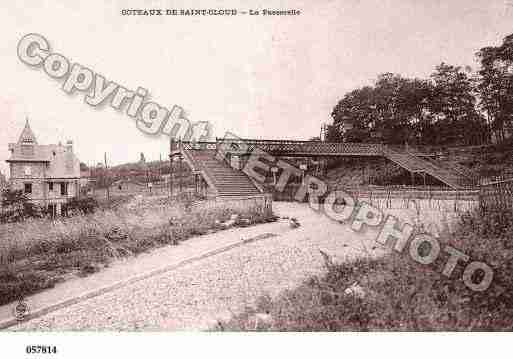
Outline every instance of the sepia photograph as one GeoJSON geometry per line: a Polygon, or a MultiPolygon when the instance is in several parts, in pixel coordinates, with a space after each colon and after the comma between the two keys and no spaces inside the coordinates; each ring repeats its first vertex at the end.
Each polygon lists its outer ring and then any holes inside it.
{"type": "Polygon", "coordinates": [[[513,0],[336,0],[196,1],[162,0],[61,1],[5,1],[0,12],[1,43],[0,142],[0,342],[8,347],[8,358],[159,357],[168,352],[174,356],[301,357],[342,355],[339,346],[352,356],[383,356],[392,346],[407,345],[411,353],[425,347],[427,340],[447,342],[433,347],[453,349],[452,355],[493,355],[483,338],[508,340],[513,327],[513,0]]]}

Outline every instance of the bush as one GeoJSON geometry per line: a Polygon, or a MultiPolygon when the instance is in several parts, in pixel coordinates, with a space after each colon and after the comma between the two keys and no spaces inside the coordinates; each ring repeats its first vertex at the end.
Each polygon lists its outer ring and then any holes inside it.
{"type": "Polygon", "coordinates": [[[513,209],[497,209],[494,210],[464,214],[460,219],[460,234],[463,236],[475,235],[483,238],[483,239],[500,237],[511,238],[513,227],[513,209]]]}
{"type": "Polygon", "coordinates": [[[1,194],[2,200],[2,211],[0,215],[0,223],[11,223],[23,221],[29,218],[42,218],[44,213],[40,207],[31,202],[27,196],[20,190],[4,189],[1,194]]]}
{"type": "MultiPolygon", "coordinates": [[[[84,214],[52,220],[46,219],[29,219],[22,223],[5,223],[0,229],[0,305],[8,303],[22,295],[28,295],[50,287],[65,274],[72,273],[82,276],[88,275],[95,272],[116,259],[136,255],[149,249],[171,244],[178,244],[196,235],[209,233],[226,229],[218,223],[229,220],[234,213],[245,219],[244,225],[266,222],[268,218],[249,211],[242,211],[229,208],[210,208],[199,210],[184,211],[181,203],[169,203],[164,199],[160,205],[158,200],[145,198],[107,210],[100,209],[84,214]]],[[[96,203],[90,199],[72,200],[69,205],[79,211],[87,212],[95,208],[96,203]]]]}
{"type": "Polygon", "coordinates": [[[460,279],[463,265],[458,267],[450,279],[441,274],[441,268],[425,267],[414,262],[407,256],[393,253],[378,259],[363,259],[335,265],[328,256],[324,254],[327,271],[325,275],[311,278],[298,288],[284,293],[266,304],[265,309],[272,319],[271,323],[256,328],[254,316],[262,309],[256,306],[219,327],[228,330],[317,331],[360,331],[375,330],[414,331],[471,331],[510,330],[513,319],[513,244],[513,213],[504,211],[484,213],[476,212],[464,215],[456,235],[446,241],[476,261],[484,261],[494,269],[495,276],[491,285],[485,292],[471,292],[460,279]],[[365,295],[357,295],[348,291],[356,283],[365,295]]]}
{"type": "Polygon", "coordinates": [[[89,214],[93,213],[99,206],[98,202],[93,197],[78,198],[74,197],[69,202],[64,205],[64,211],[69,215],[73,213],[85,214],[89,214]]]}

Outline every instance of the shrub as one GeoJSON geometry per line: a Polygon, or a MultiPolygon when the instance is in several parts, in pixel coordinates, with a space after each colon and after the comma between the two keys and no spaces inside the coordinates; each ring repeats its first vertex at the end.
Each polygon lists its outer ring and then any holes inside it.
{"type": "Polygon", "coordinates": [[[498,208],[490,211],[482,211],[470,213],[467,213],[461,216],[459,230],[461,236],[467,236],[472,235],[482,237],[482,239],[487,239],[501,237],[507,237],[511,238],[511,234],[513,229],[513,209],[500,209],[498,208]]]}
{"type": "Polygon", "coordinates": [[[184,211],[181,203],[170,203],[153,199],[144,198],[132,202],[128,205],[118,205],[113,209],[99,209],[88,212],[96,204],[91,201],[72,201],[71,204],[80,211],[89,213],[54,220],[44,219],[28,219],[22,223],[7,223],[0,226],[0,305],[5,304],[23,295],[28,295],[51,286],[66,273],[74,273],[81,276],[92,274],[117,258],[136,255],[149,249],[171,244],[178,244],[195,235],[208,233],[225,229],[217,223],[227,221],[233,213],[248,219],[251,224],[264,222],[269,219],[249,211],[239,211],[229,208],[218,208],[184,211]]]}
{"type": "Polygon", "coordinates": [[[27,196],[20,190],[3,189],[2,194],[2,211],[0,215],[0,223],[10,223],[23,221],[29,218],[43,218],[43,210],[38,206],[31,202],[27,196]]]}
{"type": "Polygon", "coordinates": [[[311,278],[298,288],[286,292],[271,301],[266,301],[265,309],[273,321],[256,329],[254,316],[261,308],[253,308],[225,323],[221,323],[220,328],[227,330],[317,331],[356,331],[377,330],[418,331],[435,330],[439,331],[510,330],[513,319],[513,253],[512,249],[513,213],[505,211],[484,213],[476,212],[464,214],[455,237],[445,239],[473,260],[486,262],[494,269],[495,275],[491,285],[485,292],[471,292],[460,279],[463,265],[458,267],[450,279],[441,274],[442,268],[427,267],[417,264],[407,256],[393,253],[378,259],[369,258],[336,264],[326,254],[322,252],[326,266],[326,274],[311,278]],[[365,295],[355,295],[347,290],[357,283],[365,295]]]}
{"type": "Polygon", "coordinates": [[[65,204],[64,209],[65,213],[69,215],[73,213],[84,214],[89,214],[94,212],[99,206],[98,202],[92,197],[79,198],[73,197],[69,202],[65,204]]]}

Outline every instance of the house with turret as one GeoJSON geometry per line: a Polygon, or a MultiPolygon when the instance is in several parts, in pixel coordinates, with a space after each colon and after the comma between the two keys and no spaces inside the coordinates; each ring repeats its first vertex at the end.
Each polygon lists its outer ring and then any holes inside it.
{"type": "Polygon", "coordinates": [[[65,145],[61,143],[46,145],[39,144],[28,120],[17,142],[9,144],[10,157],[7,161],[10,167],[10,188],[17,190],[22,190],[31,201],[45,209],[54,216],[62,215],[63,205],[71,199],[80,195],[80,162],[74,153],[72,141],[67,141],[65,145]]]}

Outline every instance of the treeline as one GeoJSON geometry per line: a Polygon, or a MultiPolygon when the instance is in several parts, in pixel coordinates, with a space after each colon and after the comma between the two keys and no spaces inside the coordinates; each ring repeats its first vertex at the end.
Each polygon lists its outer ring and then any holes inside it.
{"type": "Polygon", "coordinates": [[[504,140],[513,123],[513,33],[505,38],[499,47],[484,47],[476,53],[479,63],[479,70],[475,73],[469,68],[440,63],[428,79],[407,78],[397,74],[387,73],[379,75],[374,85],[360,88],[347,93],[336,105],[331,115],[334,122],[328,127],[327,140],[339,142],[383,142],[389,144],[440,145],[474,145],[488,143],[493,139],[500,142],[504,140]]]}
{"type": "Polygon", "coordinates": [[[181,168],[178,162],[174,162],[172,172],[169,161],[163,160],[162,161],[140,162],[129,163],[106,167],[100,162],[96,167],[89,168],[86,164],[81,163],[81,171],[87,173],[94,182],[95,188],[104,188],[119,180],[131,180],[140,183],[155,183],[163,181],[163,176],[171,174],[176,181],[180,176],[185,177],[190,177],[192,172],[188,165],[183,161],[181,168]]]}

